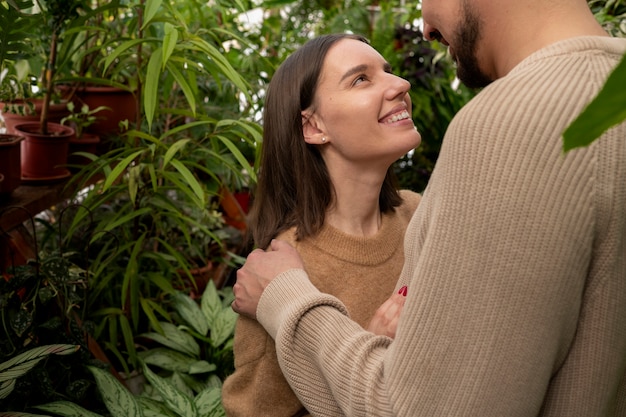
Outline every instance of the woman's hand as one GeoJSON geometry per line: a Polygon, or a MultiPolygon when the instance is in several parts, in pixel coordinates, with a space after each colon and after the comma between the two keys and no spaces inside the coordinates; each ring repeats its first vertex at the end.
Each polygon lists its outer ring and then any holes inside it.
{"type": "Polygon", "coordinates": [[[406,298],[407,289],[406,286],[400,289],[398,293],[394,294],[379,307],[368,325],[367,330],[378,335],[384,335],[395,339],[395,336],[399,320],[406,298]]]}

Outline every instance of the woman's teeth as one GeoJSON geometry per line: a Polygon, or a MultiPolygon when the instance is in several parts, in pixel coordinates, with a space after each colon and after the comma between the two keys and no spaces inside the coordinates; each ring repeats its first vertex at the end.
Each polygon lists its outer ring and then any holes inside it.
{"type": "Polygon", "coordinates": [[[400,113],[396,114],[389,118],[384,121],[384,123],[388,124],[396,122],[400,120],[406,119],[410,118],[410,114],[405,110],[400,113]]]}

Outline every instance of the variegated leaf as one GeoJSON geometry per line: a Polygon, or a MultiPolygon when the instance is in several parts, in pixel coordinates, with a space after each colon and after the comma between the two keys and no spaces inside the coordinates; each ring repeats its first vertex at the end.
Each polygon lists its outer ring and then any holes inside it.
{"type": "Polygon", "coordinates": [[[0,364],[0,378],[2,378],[5,370],[16,367],[18,365],[26,362],[43,358],[51,354],[64,355],[72,354],[78,350],[80,346],[79,345],[57,344],[52,345],[46,345],[31,349],[23,353],[16,356],[11,359],[0,364]]]}
{"type": "Polygon", "coordinates": [[[166,405],[159,401],[147,397],[143,396],[138,397],[137,399],[144,413],[144,417],[180,417],[166,406],[166,405]]]}
{"type": "Polygon", "coordinates": [[[200,353],[200,347],[193,337],[190,334],[179,329],[173,324],[166,322],[160,322],[161,325],[164,332],[164,336],[158,333],[148,333],[141,335],[148,338],[149,338],[175,350],[189,355],[195,357],[199,357],[200,353]]]}
{"type": "Polygon", "coordinates": [[[212,415],[220,409],[223,408],[221,404],[221,390],[217,388],[208,388],[199,393],[194,399],[194,403],[200,416],[207,416],[212,415]]]}
{"type": "Polygon", "coordinates": [[[220,311],[211,329],[211,341],[215,347],[219,346],[227,340],[233,333],[235,329],[236,322],[238,315],[230,308],[226,308],[220,311]]]}
{"type": "Polygon", "coordinates": [[[143,413],[134,397],[111,373],[95,367],[89,366],[88,368],[94,376],[101,396],[107,408],[113,417],[143,417],[143,413]]]}
{"type": "Polygon", "coordinates": [[[205,317],[208,324],[209,328],[213,328],[216,320],[222,308],[220,299],[213,281],[209,281],[202,296],[201,301],[201,309],[205,317]]]}
{"type": "Polygon", "coordinates": [[[169,382],[153,373],[146,364],[142,364],[144,374],[149,383],[160,393],[166,405],[182,417],[193,417],[197,415],[192,399],[177,389],[169,382]]]}
{"type": "Polygon", "coordinates": [[[13,380],[4,381],[0,383],[0,399],[6,398],[13,390],[16,382],[14,378],[13,380]]]}
{"type": "Polygon", "coordinates": [[[141,353],[140,356],[144,362],[150,365],[154,365],[169,371],[188,372],[190,368],[197,359],[190,357],[190,356],[168,348],[155,348],[141,353]]]}
{"type": "Polygon", "coordinates": [[[188,324],[197,332],[204,336],[208,334],[209,325],[203,313],[197,303],[190,297],[182,293],[176,293],[173,297],[173,306],[180,315],[185,321],[188,324]]]}
{"type": "Polygon", "coordinates": [[[37,409],[48,412],[65,417],[102,417],[101,415],[90,411],[74,403],[67,401],[57,401],[51,403],[35,406],[37,409]]]}

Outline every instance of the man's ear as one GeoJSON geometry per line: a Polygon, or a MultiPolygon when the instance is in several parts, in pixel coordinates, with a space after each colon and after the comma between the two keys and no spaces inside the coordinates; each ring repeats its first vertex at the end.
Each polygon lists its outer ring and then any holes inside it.
{"type": "Polygon", "coordinates": [[[314,112],[313,114],[303,111],[302,113],[302,123],[303,135],[306,143],[318,145],[326,142],[326,137],[323,131],[320,127],[319,121],[317,116],[314,112]]]}

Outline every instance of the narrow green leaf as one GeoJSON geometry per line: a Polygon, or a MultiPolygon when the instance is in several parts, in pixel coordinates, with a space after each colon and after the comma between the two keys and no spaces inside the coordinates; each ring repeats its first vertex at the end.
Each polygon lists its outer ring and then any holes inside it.
{"type": "Polygon", "coordinates": [[[141,166],[134,166],[129,169],[129,173],[128,190],[131,201],[133,205],[136,204],[136,199],[141,180],[141,166]]]}
{"type": "Polygon", "coordinates": [[[51,354],[62,355],[68,355],[77,351],[80,347],[79,345],[59,344],[55,344],[53,345],[46,345],[34,348],[20,354],[0,364],[0,382],[17,378],[23,375],[31,369],[41,360],[51,354]]]}
{"type": "Polygon", "coordinates": [[[163,160],[163,164],[162,168],[165,169],[169,163],[172,158],[178,153],[178,151],[185,147],[190,141],[190,139],[180,139],[173,143],[167,150],[164,156],[163,160]]]}
{"type": "Polygon", "coordinates": [[[563,134],[563,148],[565,152],[578,147],[587,146],[604,133],[605,131],[623,121],[626,120],[626,54],[609,76],[603,87],[598,94],[588,105],[583,111],[569,126],[563,134]]]}
{"type": "Polygon", "coordinates": [[[181,416],[192,417],[197,415],[193,400],[177,389],[170,383],[152,372],[146,364],[143,364],[143,371],[148,381],[162,396],[167,405],[181,416]]]}
{"type": "Polygon", "coordinates": [[[205,194],[203,188],[193,174],[183,163],[176,159],[172,159],[171,163],[176,169],[184,178],[195,194],[200,201],[205,201],[205,194]]]}
{"type": "Polygon", "coordinates": [[[118,319],[124,340],[128,355],[131,359],[136,357],[136,349],[134,343],[134,332],[133,332],[126,316],[120,315],[118,319]]]}
{"type": "Polygon", "coordinates": [[[88,368],[94,376],[101,396],[108,410],[113,417],[143,417],[143,413],[134,397],[111,373],[89,365],[88,368]]]}
{"type": "Polygon", "coordinates": [[[254,171],[245,157],[241,152],[237,146],[229,139],[220,135],[216,135],[226,146],[241,165],[243,169],[250,173],[254,176],[254,171]]]}
{"type": "Polygon", "coordinates": [[[156,15],[162,3],[162,0],[147,0],[145,4],[144,15],[144,22],[141,29],[145,29],[151,22],[156,15]]]}
{"type": "Polygon", "coordinates": [[[76,404],[69,401],[56,401],[51,403],[35,406],[37,409],[66,417],[102,417],[101,415],[88,410],[76,404]]]}
{"type": "Polygon", "coordinates": [[[165,65],[168,61],[171,55],[174,50],[178,40],[178,31],[176,27],[170,23],[166,22],[164,25],[164,31],[163,46],[162,50],[163,52],[162,61],[163,65],[162,70],[165,70],[165,65]]]}
{"type": "Polygon", "coordinates": [[[106,178],[102,191],[107,191],[118,178],[127,167],[130,163],[134,161],[136,157],[140,155],[144,151],[140,150],[133,153],[125,158],[121,162],[120,161],[106,178]]]}
{"type": "MultiPolygon", "coordinates": [[[[133,211],[125,215],[114,221],[108,222],[103,230],[108,231],[112,230],[116,228],[120,225],[129,222],[135,218],[151,212],[151,208],[145,207],[138,210],[133,211]]],[[[124,213],[121,210],[120,213],[124,213]]]]}
{"type": "Polygon", "coordinates": [[[189,108],[194,116],[196,115],[196,101],[193,87],[187,80],[175,65],[168,64],[167,68],[178,84],[178,85],[182,90],[189,105],[189,108]]]}
{"type": "Polygon", "coordinates": [[[119,58],[119,56],[129,49],[134,47],[138,44],[146,41],[143,39],[136,39],[130,40],[125,42],[121,44],[110,53],[106,58],[104,62],[102,74],[105,74],[109,66],[115,61],[119,58]]]}
{"type": "Polygon", "coordinates": [[[150,304],[150,300],[142,297],[140,299],[142,310],[146,316],[147,316],[151,326],[158,332],[162,332],[163,331],[157,318],[154,312],[154,307],[150,304]]]}
{"type": "Polygon", "coordinates": [[[190,297],[185,294],[178,292],[173,297],[173,307],[185,321],[188,324],[196,331],[206,337],[209,328],[208,323],[203,313],[197,303],[190,297]]]}
{"type": "Polygon", "coordinates": [[[159,82],[161,74],[162,56],[161,48],[159,48],[153,52],[148,63],[146,75],[144,94],[144,110],[148,124],[148,130],[151,129],[152,124],[158,103],[158,92],[159,82]]]}

